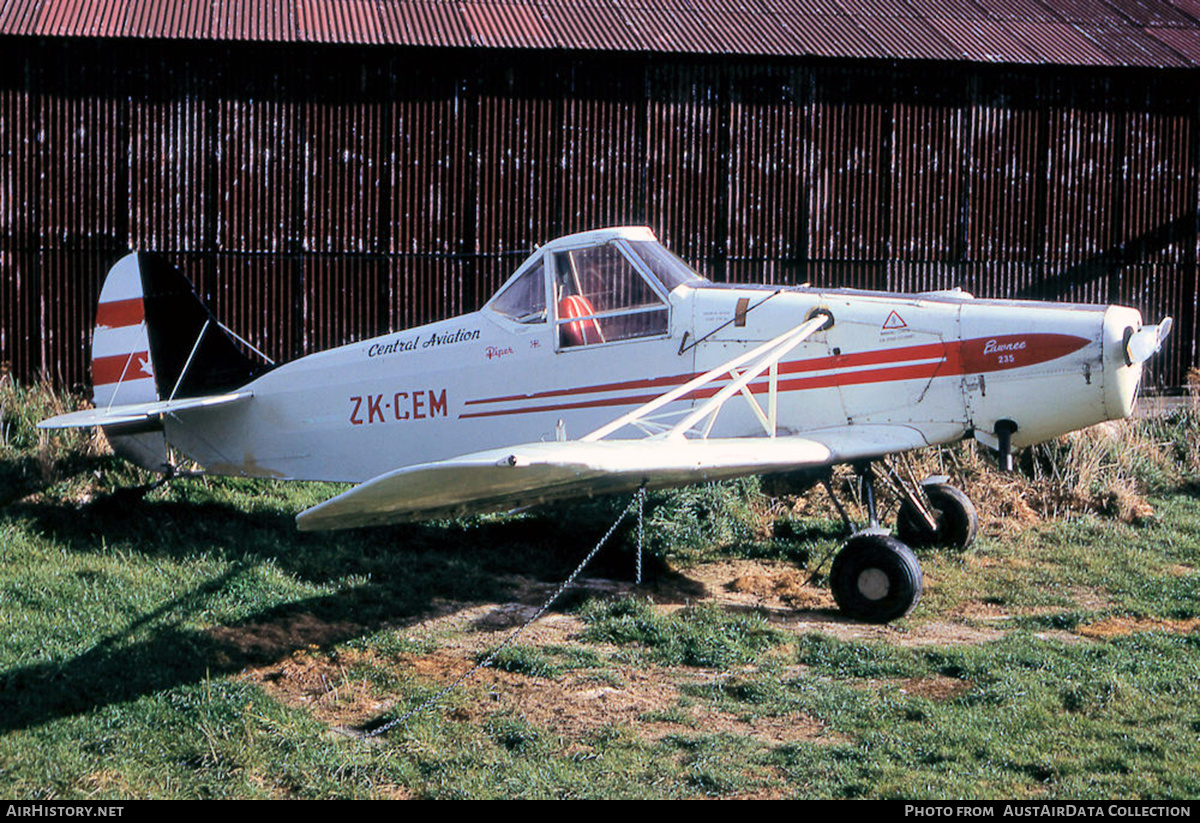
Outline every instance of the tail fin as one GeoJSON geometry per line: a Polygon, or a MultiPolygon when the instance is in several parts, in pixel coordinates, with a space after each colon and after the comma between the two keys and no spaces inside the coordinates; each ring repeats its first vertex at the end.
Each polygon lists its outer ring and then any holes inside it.
{"type": "Polygon", "coordinates": [[[185,276],[162,256],[149,253],[138,253],[138,260],[144,292],[145,317],[151,357],[159,399],[171,400],[225,393],[246,384],[272,367],[265,359],[257,360],[245,354],[232,334],[222,325],[198,296],[185,276]]]}
{"type": "MultiPolygon", "coordinates": [[[[121,259],[112,267],[102,287],[93,336],[93,402],[97,409],[126,405],[220,394],[245,384],[271,368],[270,363],[249,358],[207,308],[182,273],[159,255],[136,252],[121,259]]],[[[161,425],[134,424],[103,427],[116,453],[150,470],[160,471],[169,465],[161,425]]]]}

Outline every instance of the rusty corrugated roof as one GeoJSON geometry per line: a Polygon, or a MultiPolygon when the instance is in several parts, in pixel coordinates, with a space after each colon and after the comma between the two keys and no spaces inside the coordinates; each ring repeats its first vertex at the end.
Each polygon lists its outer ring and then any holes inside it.
{"type": "Polygon", "coordinates": [[[0,0],[0,35],[370,44],[457,47],[905,59],[1026,64],[1200,67],[1200,0],[0,0]]]}
{"type": "Polygon", "coordinates": [[[557,44],[564,48],[610,51],[630,51],[639,49],[639,39],[623,9],[614,7],[543,5],[541,11],[547,27],[557,44]]]}
{"type": "Polygon", "coordinates": [[[380,5],[379,14],[385,42],[422,46],[467,46],[472,45],[467,28],[456,4],[429,0],[404,1],[380,5]]]}
{"type": "Polygon", "coordinates": [[[295,0],[294,9],[297,39],[314,42],[351,43],[374,44],[384,42],[377,8],[383,4],[368,0],[295,0]]]}
{"type": "Polygon", "coordinates": [[[1145,30],[1151,36],[1166,44],[1171,50],[1187,59],[1193,65],[1200,65],[1200,31],[1193,29],[1169,28],[1155,28],[1145,30]]]}
{"type": "Polygon", "coordinates": [[[214,3],[211,24],[211,39],[228,40],[252,40],[289,42],[297,39],[293,13],[293,0],[260,0],[239,9],[227,3],[214,3]]]}
{"type": "Polygon", "coordinates": [[[989,18],[1008,21],[1019,21],[1027,23],[1059,22],[1063,19],[1055,14],[1045,5],[1037,0],[973,0],[986,11],[989,18]]]}
{"type": "Polygon", "coordinates": [[[1084,34],[1096,43],[1099,48],[1109,56],[1112,63],[1121,65],[1155,67],[1172,66],[1179,67],[1193,65],[1189,60],[1173,51],[1163,42],[1145,33],[1142,29],[1119,26],[1089,26],[1078,27],[1084,34]]]}
{"type": "Polygon", "coordinates": [[[15,34],[25,34],[36,33],[37,3],[30,0],[0,0],[0,31],[15,34]]]}
{"type": "Polygon", "coordinates": [[[1200,0],[1166,0],[1167,4],[1177,10],[1182,12],[1193,20],[1200,20],[1200,0]]]}
{"type": "Polygon", "coordinates": [[[1040,62],[1064,65],[1099,66],[1110,64],[1113,59],[1098,48],[1096,44],[1076,28],[1064,22],[1048,20],[1003,20],[1004,25],[1018,37],[1029,48],[1039,56],[1040,62]]]}
{"type": "Polygon", "coordinates": [[[877,57],[888,56],[887,51],[877,41],[873,40],[853,18],[832,16],[810,16],[796,15],[780,17],[781,22],[794,37],[804,53],[830,57],[877,57]]]}
{"type": "Polygon", "coordinates": [[[556,45],[554,38],[542,17],[538,6],[532,2],[525,3],[517,2],[496,3],[483,0],[471,0],[458,4],[471,36],[473,45],[488,47],[513,48],[548,48],[556,45]]]}
{"type": "Polygon", "coordinates": [[[953,48],[957,49],[962,57],[973,62],[1010,63],[1037,63],[1042,61],[1038,54],[1026,44],[1022,43],[1020,36],[998,21],[974,19],[932,18],[928,22],[943,35],[953,48]]]}
{"type": "Polygon", "coordinates": [[[902,59],[958,60],[963,58],[927,20],[886,16],[877,17],[863,16],[855,20],[888,57],[902,59]]]}
{"type": "Polygon", "coordinates": [[[1195,21],[1186,14],[1176,8],[1169,3],[1150,0],[1107,0],[1108,3],[1116,8],[1128,19],[1137,26],[1179,26],[1186,27],[1195,25],[1195,21]]]}

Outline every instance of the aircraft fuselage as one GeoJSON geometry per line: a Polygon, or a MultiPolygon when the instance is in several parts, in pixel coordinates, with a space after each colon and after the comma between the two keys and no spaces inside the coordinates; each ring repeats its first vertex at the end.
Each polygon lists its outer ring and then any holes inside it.
{"type": "MultiPolygon", "coordinates": [[[[702,282],[677,286],[667,297],[666,330],[648,336],[565,346],[561,321],[519,322],[485,307],[481,311],[317,353],[280,366],[247,385],[253,401],[197,414],[182,412],[163,421],[167,440],[214,473],[295,479],[361,482],[394,469],[512,444],[579,437],[693,377],[796,326],[817,309],[833,315],[833,326],[805,340],[778,363],[774,419],[779,437],[837,426],[884,423],[911,426],[931,445],[954,442],[973,433],[992,446],[1003,421],[1012,421],[1012,445],[1021,446],[1130,413],[1142,367],[1126,365],[1122,348],[1127,328],[1139,329],[1141,316],[1131,308],[981,300],[956,292],[920,295],[792,288],[718,286],[702,282]]],[[[748,403],[728,402],[710,432],[715,438],[763,434],[763,424],[748,403]]],[[[718,382],[663,409],[677,415],[720,389],[718,382]]],[[[764,373],[748,390],[766,408],[771,377],[764,373]]]]}

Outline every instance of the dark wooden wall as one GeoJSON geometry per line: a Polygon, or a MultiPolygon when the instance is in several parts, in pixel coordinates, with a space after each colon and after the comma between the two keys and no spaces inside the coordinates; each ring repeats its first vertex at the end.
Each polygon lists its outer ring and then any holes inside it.
{"type": "Polygon", "coordinates": [[[44,374],[63,386],[85,385],[94,300],[107,267],[129,248],[170,252],[229,325],[276,359],[475,309],[535,245],[563,233],[616,224],[648,224],[678,253],[714,279],[917,290],[961,286],[979,295],[1133,304],[1154,320],[1172,313],[1178,325],[1152,380],[1161,387],[1180,386],[1196,360],[1200,76],[1193,70],[1007,68],[973,64],[707,58],[543,52],[3,38],[0,42],[0,366],[26,382],[44,374]]]}

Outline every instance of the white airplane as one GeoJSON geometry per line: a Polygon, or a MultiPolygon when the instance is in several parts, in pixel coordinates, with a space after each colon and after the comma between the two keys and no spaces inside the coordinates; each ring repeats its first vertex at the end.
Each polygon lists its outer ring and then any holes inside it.
{"type": "MultiPolygon", "coordinates": [[[[43,421],[42,427],[102,426],[117,453],[148,469],[170,474],[166,442],[211,473],[358,484],[296,517],[301,530],[336,529],[519,508],[557,499],[688,484],[754,474],[808,471],[816,475],[836,464],[852,463],[863,479],[870,527],[852,536],[834,559],[830,584],[841,610],[857,619],[883,623],[911,612],[922,592],[921,568],[907,545],[878,528],[871,464],[891,455],[974,437],[1009,460],[1010,450],[1132,412],[1144,361],[1159,350],[1172,321],[1146,327],[1134,308],[977,299],[959,290],[914,294],[710,283],[665,249],[647,228],[624,227],[585,232],[554,240],[535,251],[480,311],[274,365],[216,320],[179,271],[153,253],[130,254],[115,264],[103,285],[93,339],[94,408],[43,421]]],[[[942,482],[913,483],[889,468],[879,475],[903,495],[899,533],[908,542],[970,542],[976,524],[970,500],[942,482]]]]}

